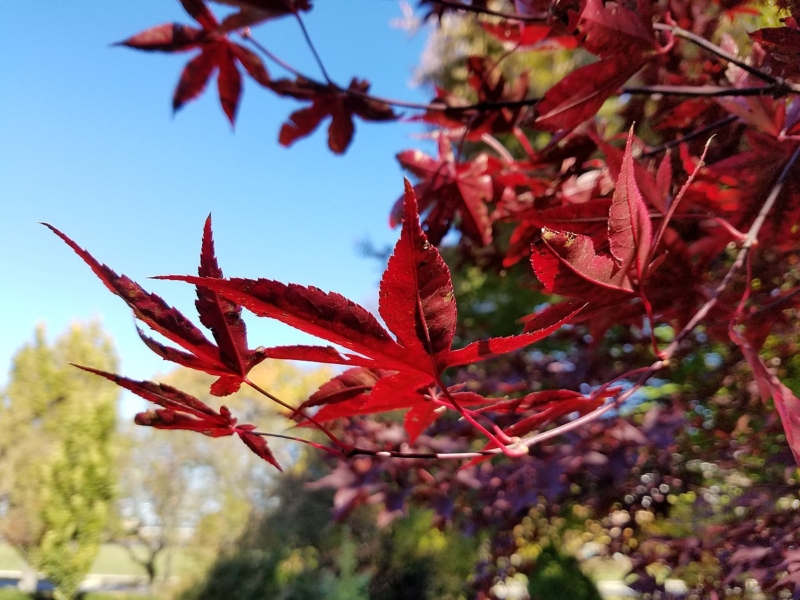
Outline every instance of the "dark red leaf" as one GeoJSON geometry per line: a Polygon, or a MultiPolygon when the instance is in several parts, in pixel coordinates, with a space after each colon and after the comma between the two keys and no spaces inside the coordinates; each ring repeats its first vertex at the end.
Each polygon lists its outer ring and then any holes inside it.
{"type": "Polygon", "coordinates": [[[770,372],[756,350],[752,346],[749,342],[732,324],[729,330],[731,339],[739,346],[753,373],[761,398],[765,402],[771,397],[780,416],[787,440],[796,462],[800,467],[800,401],[789,388],[780,381],[777,376],[770,372]]]}
{"type": "Polygon", "coordinates": [[[220,31],[230,31],[256,25],[262,22],[302,11],[307,11],[311,9],[311,0],[213,0],[217,2],[239,8],[238,12],[232,14],[225,18],[220,27],[220,31]]]}
{"type": "Polygon", "coordinates": [[[326,382],[299,407],[298,411],[317,406],[340,403],[371,391],[379,379],[393,374],[396,372],[379,369],[373,369],[357,367],[350,369],[326,382]]]}
{"type": "Polygon", "coordinates": [[[186,103],[196,98],[202,93],[206,86],[208,81],[217,65],[217,58],[216,54],[212,48],[204,48],[203,51],[187,63],[181,75],[180,79],[173,96],[173,110],[177,111],[186,103]]]}
{"type": "Polygon", "coordinates": [[[100,279],[110,291],[123,299],[134,312],[135,317],[147,324],[151,328],[194,355],[205,365],[203,369],[212,374],[218,374],[227,370],[220,359],[219,350],[205,338],[202,332],[176,309],[167,305],[159,296],[147,292],[139,285],[123,275],[118,275],[108,267],[100,263],[68,237],[53,226],[44,224],[76,252],[100,279]]]}
{"type": "Polygon", "coordinates": [[[401,235],[387,266],[380,284],[380,314],[391,331],[395,333],[399,342],[416,356],[420,364],[430,360],[430,374],[437,376],[442,367],[444,360],[449,353],[456,325],[457,315],[456,301],[449,271],[435,246],[431,245],[419,224],[416,199],[411,185],[406,179],[404,201],[404,217],[401,235]]]}
{"type": "MultiPolygon", "coordinates": [[[[241,307],[205,287],[196,286],[197,299],[195,303],[201,323],[211,331],[219,348],[221,360],[234,372],[244,376],[253,365],[246,364],[247,344],[246,326],[241,317],[241,307]]],[[[200,277],[223,278],[223,273],[218,264],[215,254],[211,219],[211,215],[205,220],[198,273],[200,277]]],[[[265,357],[262,352],[261,361],[265,357]]]]}
{"type": "Polygon", "coordinates": [[[148,381],[137,381],[111,373],[79,365],[74,365],[83,370],[101,376],[145,399],[167,409],[178,412],[186,413],[209,423],[209,426],[220,428],[230,428],[236,425],[236,419],[220,414],[198,399],[175,388],[166,384],[161,384],[148,381]]]}
{"type": "Polygon", "coordinates": [[[248,432],[237,431],[237,434],[247,447],[258,456],[272,465],[280,471],[283,470],[270,449],[266,440],[263,436],[248,432]]]}
{"type": "Polygon", "coordinates": [[[218,81],[218,88],[220,101],[222,108],[232,125],[234,124],[239,101],[241,96],[242,86],[241,76],[235,62],[235,56],[231,44],[220,45],[218,52],[218,66],[219,70],[218,81]]]}
{"type": "Polygon", "coordinates": [[[646,276],[652,241],[652,226],[647,206],[637,185],[632,154],[633,127],[631,128],[626,147],[609,214],[608,231],[610,251],[620,264],[623,272],[627,273],[633,265],[640,285],[646,276]]]}
{"type": "Polygon", "coordinates": [[[231,44],[230,47],[235,57],[241,64],[252,78],[261,85],[267,87],[271,82],[268,72],[261,59],[254,53],[250,50],[238,44],[231,44]]]}
{"type": "Polygon", "coordinates": [[[326,117],[331,116],[331,123],[328,130],[328,144],[331,150],[338,154],[344,153],[351,142],[354,129],[353,116],[357,115],[365,120],[378,121],[395,120],[397,116],[388,104],[364,97],[369,89],[369,83],[364,80],[353,79],[346,91],[332,84],[326,87],[298,76],[295,80],[280,80],[272,82],[269,87],[278,94],[312,102],[311,106],[292,113],[288,122],[283,125],[279,135],[279,142],[287,147],[298,139],[310,135],[326,117]]]}
{"type": "Polygon", "coordinates": [[[166,24],[153,27],[115,44],[145,51],[176,52],[187,51],[195,48],[204,34],[201,30],[180,24],[166,24]]]}
{"type": "Polygon", "coordinates": [[[534,246],[531,258],[532,264],[537,277],[549,292],[577,298],[588,299],[601,292],[622,296],[627,295],[633,290],[625,272],[621,270],[610,256],[596,253],[591,238],[578,234],[554,231],[544,228],[542,232],[542,243],[534,246]]]}
{"type": "Polygon", "coordinates": [[[614,58],[609,58],[577,69],[562,79],[547,91],[542,100],[537,106],[536,126],[547,131],[571,130],[595,115],[605,101],[644,65],[644,60],[640,57],[619,56],[614,58]]]}
{"type": "Polygon", "coordinates": [[[583,307],[583,303],[577,304],[560,303],[549,315],[550,318],[535,322],[529,321],[525,328],[525,333],[506,337],[497,337],[474,342],[463,348],[452,352],[447,361],[447,366],[454,366],[470,364],[521,349],[548,336],[564,325],[571,323],[583,307]]]}
{"type": "MultiPolygon", "coordinates": [[[[439,158],[435,159],[417,150],[401,152],[397,157],[402,166],[422,180],[414,187],[419,203],[419,213],[429,211],[424,223],[429,240],[433,245],[438,245],[452,224],[457,213],[461,220],[460,227],[465,234],[482,245],[488,245],[492,239],[491,222],[488,211],[488,202],[492,200],[494,191],[488,158],[484,153],[469,162],[456,163],[451,144],[444,135],[439,140],[439,158]]],[[[401,221],[404,196],[396,201],[391,216],[390,225],[395,226],[401,221]]]]}
{"type": "Polygon", "coordinates": [[[216,30],[219,25],[218,21],[203,0],[180,0],[187,13],[195,19],[205,30],[210,32],[216,30]]]}
{"type": "Polygon", "coordinates": [[[654,50],[656,45],[652,26],[647,12],[629,10],[619,3],[599,0],[587,0],[578,24],[580,41],[581,46],[590,52],[604,58],[612,57],[618,60],[654,50]]]}
{"type": "Polygon", "coordinates": [[[406,350],[394,341],[390,335],[367,310],[338,294],[325,292],[317,288],[279,282],[266,279],[253,280],[238,278],[219,280],[187,276],[166,276],[162,279],[179,280],[206,286],[243,306],[259,316],[272,318],[315,336],[390,365],[403,361],[407,354],[406,350]]]}

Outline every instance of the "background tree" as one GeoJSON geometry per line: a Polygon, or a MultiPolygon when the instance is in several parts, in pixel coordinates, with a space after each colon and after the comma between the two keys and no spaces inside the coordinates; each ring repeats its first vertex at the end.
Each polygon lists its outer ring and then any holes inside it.
{"type": "MultiPolygon", "coordinates": [[[[143,566],[152,585],[157,577],[169,579],[173,551],[179,547],[192,556],[193,576],[198,576],[222,552],[230,551],[248,523],[263,515],[270,503],[270,491],[274,486],[274,474],[263,461],[240,452],[237,447],[185,432],[167,433],[138,428],[125,430],[126,447],[120,454],[121,542],[134,560],[143,566]]],[[[305,370],[287,363],[268,361],[255,368],[252,373],[253,380],[260,385],[296,402],[306,397],[331,376],[327,369],[305,370]]],[[[228,405],[249,420],[271,423],[279,428],[284,419],[261,396],[249,389],[242,389],[227,399],[228,405]]],[[[179,368],[166,375],[163,381],[207,399],[213,378],[205,374],[179,368]]],[[[274,449],[281,462],[290,465],[296,461],[297,448],[278,443],[274,449]]]]}
{"type": "Polygon", "coordinates": [[[54,583],[58,597],[72,599],[97,554],[113,508],[115,477],[112,452],[112,438],[115,426],[118,389],[69,365],[89,361],[116,369],[117,362],[112,343],[97,322],[74,325],[52,344],[47,342],[43,325],[38,328],[33,342],[24,346],[15,357],[0,413],[4,426],[0,446],[0,487],[3,506],[0,528],[3,538],[17,550],[31,569],[27,576],[27,588],[35,589],[37,569],[41,571],[54,583]]]}

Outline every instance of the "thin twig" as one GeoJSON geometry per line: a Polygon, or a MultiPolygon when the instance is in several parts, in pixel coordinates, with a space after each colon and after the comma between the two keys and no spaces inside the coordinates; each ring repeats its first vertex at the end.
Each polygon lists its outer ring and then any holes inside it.
{"type": "Polygon", "coordinates": [[[242,38],[249,42],[250,44],[265,56],[286,70],[298,77],[306,78],[303,74],[289,64],[278,57],[259,42],[253,37],[248,27],[241,34],[242,38]]]}
{"type": "Polygon", "coordinates": [[[734,122],[739,118],[735,115],[730,116],[710,124],[702,128],[660,145],[641,153],[640,158],[646,158],[655,155],[670,149],[695,138],[703,135],[713,130],[734,122]]]}
{"type": "Polygon", "coordinates": [[[800,93],[800,88],[796,89],[792,86],[777,83],[764,86],[745,87],[715,86],[710,85],[696,86],[689,85],[685,86],[661,85],[623,87],[621,91],[625,94],[640,95],[652,95],[706,97],[723,97],[780,96],[789,93],[800,93]]]}
{"type": "Polygon", "coordinates": [[[292,411],[292,416],[299,415],[308,421],[316,427],[341,449],[345,449],[345,445],[326,427],[307,414],[303,411],[296,408],[265,390],[248,378],[245,378],[245,382],[255,390],[284,408],[292,411]]]}
{"type": "Polygon", "coordinates": [[[657,30],[667,31],[678,37],[685,39],[706,50],[714,54],[728,62],[736,65],[747,72],[768,83],[783,85],[784,83],[782,79],[765,72],[749,64],[745,61],[727,52],[720,47],[704,38],[682,28],[674,25],[658,23],[654,23],[653,28],[657,30]]]}
{"type": "Polygon", "coordinates": [[[546,11],[542,11],[537,15],[524,16],[517,13],[508,13],[494,10],[484,7],[469,5],[453,0],[430,0],[430,2],[442,6],[471,13],[488,15],[521,22],[526,23],[538,23],[546,21],[550,16],[546,11]]]}
{"type": "Polygon", "coordinates": [[[300,27],[305,40],[315,59],[327,83],[332,85],[333,82],[326,70],[321,58],[314,45],[306,28],[303,20],[299,12],[295,10],[294,15],[300,27]]]}

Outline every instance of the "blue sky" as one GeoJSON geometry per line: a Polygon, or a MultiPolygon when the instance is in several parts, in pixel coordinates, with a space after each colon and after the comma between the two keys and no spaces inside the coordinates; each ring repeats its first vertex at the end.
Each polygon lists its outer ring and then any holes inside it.
{"type": "MultiPolygon", "coordinates": [[[[420,129],[409,123],[381,124],[357,123],[355,140],[345,157],[336,157],[327,150],[324,130],[286,150],[276,142],[281,123],[300,105],[274,96],[246,80],[235,132],[221,113],[214,86],[172,118],[170,97],[189,54],[168,55],[139,52],[109,45],[149,27],[166,22],[192,23],[177,0],[51,2],[43,0],[4,0],[0,14],[0,214],[0,385],[5,384],[13,353],[32,337],[36,323],[44,322],[53,337],[74,321],[99,317],[117,345],[124,375],[147,379],[170,367],[145,349],[137,337],[128,308],[101,284],[75,254],[37,222],[51,222],[118,272],[126,274],[193,316],[193,290],[179,283],[148,281],[148,275],[195,272],[203,221],[212,212],[218,257],[227,276],[268,277],[337,291],[374,310],[380,265],[359,255],[356,244],[369,237],[378,247],[395,242],[397,232],[388,228],[389,209],[402,190],[402,174],[393,154],[421,144],[409,136],[420,129]]],[[[402,16],[396,0],[318,0],[305,21],[332,78],[346,85],[353,75],[371,80],[375,94],[423,102],[429,93],[408,85],[425,40],[389,27],[390,19],[402,16]]],[[[318,77],[318,71],[293,19],[261,25],[253,31],[259,41],[302,71],[318,77]]],[[[247,315],[253,345],[271,345],[308,341],[289,329],[247,315]]],[[[274,77],[286,76],[277,66],[267,65],[274,77]]]]}

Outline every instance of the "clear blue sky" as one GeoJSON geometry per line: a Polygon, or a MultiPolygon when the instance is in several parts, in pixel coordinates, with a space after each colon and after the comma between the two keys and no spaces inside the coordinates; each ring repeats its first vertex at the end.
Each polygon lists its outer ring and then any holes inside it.
{"type": "MultiPolygon", "coordinates": [[[[218,256],[226,275],[273,278],[337,291],[373,309],[380,267],[357,252],[357,241],[369,238],[379,246],[394,242],[397,232],[388,228],[389,209],[402,190],[402,174],[393,154],[420,144],[408,135],[420,131],[413,124],[358,124],[354,142],[345,157],[336,157],[327,150],[324,130],[286,150],[276,142],[280,125],[299,104],[279,99],[246,80],[235,133],[221,112],[214,86],[172,118],[170,101],[181,70],[191,54],[150,54],[109,45],[144,29],[166,22],[192,23],[177,0],[51,2],[44,0],[5,0],[0,11],[0,227],[0,383],[4,385],[14,352],[32,337],[35,325],[43,321],[53,337],[74,321],[100,317],[118,347],[124,375],[146,379],[171,368],[140,344],[127,306],[106,290],[77,256],[37,222],[53,223],[117,272],[123,272],[193,316],[193,290],[179,283],[148,281],[150,275],[195,272],[202,225],[207,213],[213,213],[218,256]]],[[[352,76],[367,77],[379,95],[420,101],[428,96],[427,91],[411,89],[408,84],[425,39],[389,27],[390,19],[402,16],[396,0],[318,0],[305,21],[333,79],[346,85],[352,76]]],[[[282,58],[316,77],[318,73],[293,19],[259,25],[253,35],[282,58]]],[[[306,341],[298,334],[247,315],[254,345],[285,344],[306,341]]],[[[273,76],[285,76],[278,67],[268,65],[273,76]]]]}

